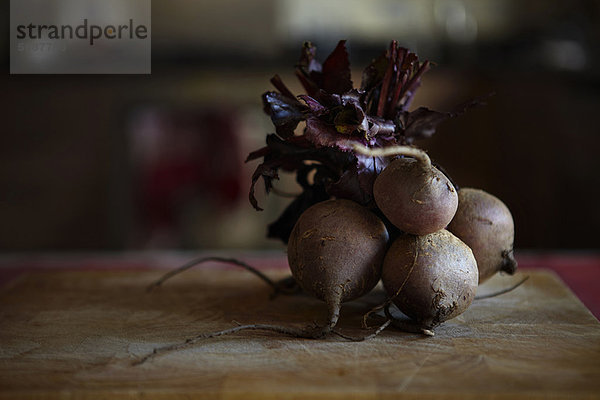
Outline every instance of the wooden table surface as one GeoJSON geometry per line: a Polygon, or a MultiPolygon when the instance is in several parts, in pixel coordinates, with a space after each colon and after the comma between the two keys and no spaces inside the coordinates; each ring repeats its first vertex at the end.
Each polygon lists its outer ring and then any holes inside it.
{"type": "MultiPolygon", "coordinates": [[[[165,272],[158,270],[80,270],[36,271],[18,277],[0,289],[0,399],[119,398],[328,399],[443,398],[447,399],[600,398],[600,324],[553,272],[528,270],[529,280],[511,293],[475,302],[466,313],[438,328],[433,338],[387,329],[374,339],[363,342],[349,342],[337,337],[320,340],[298,339],[271,332],[248,331],[206,340],[189,347],[164,354],[135,367],[132,363],[159,346],[177,343],[200,333],[232,327],[239,323],[271,323],[301,327],[325,317],[323,303],[304,296],[285,296],[270,300],[270,288],[247,272],[234,269],[205,268],[186,272],[150,293],[144,287],[165,272]]],[[[350,335],[363,335],[360,325],[362,314],[380,301],[382,293],[376,291],[368,297],[344,305],[338,329],[350,335]]],[[[480,294],[504,288],[522,277],[521,273],[513,277],[496,277],[480,289],[480,294]]],[[[285,276],[286,271],[279,268],[263,271],[273,278],[285,276]]]]}

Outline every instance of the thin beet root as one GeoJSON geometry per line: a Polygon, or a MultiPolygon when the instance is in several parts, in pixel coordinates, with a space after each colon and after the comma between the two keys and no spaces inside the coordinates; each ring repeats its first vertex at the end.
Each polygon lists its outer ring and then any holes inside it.
{"type": "Polygon", "coordinates": [[[371,316],[372,315],[377,312],[384,309],[384,308],[387,304],[391,303],[391,300],[387,300],[389,301],[384,303],[376,306],[363,315],[362,326],[363,329],[368,329],[372,328],[368,325],[367,321],[371,316]]]}
{"type": "Polygon", "coordinates": [[[159,279],[148,286],[146,291],[151,291],[160,286],[169,279],[193,267],[203,263],[212,261],[225,263],[235,265],[243,268],[257,276],[274,289],[273,296],[280,294],[292,294],[298,291],[293,287],[290,288],[285,280],[275,282],[254,267],[242,261],[232,258],[211,256],[194,259],[184,265],[165,274],[159,279]]]}
{"type": "MultiPolygon", "coordinates": [[[[318,339],[322,337],[323,328],[318,326],[301,329],[275,325],[261,324],[250,324],[246,325],[241,325],[219,331],[200,334],[192,338],[187,339],[183,342],[162,347],[156,348],[150,353],[132,363],[133,366],[138,366],[160,355],[185,348],[193,345],[200,341],[239,332],[245,330],[254,330],[269,331],[287,335],[297,338],[318,339]]],[[[392,319],[388,319],[385,323],[378,327],[376,331],[369,335],[361,337],[354,337],[346,335],[336,330],[331,329],[330,332],[344,339],[357,342],[369,340],[374,338],[392,323],[392,319]]]]}
{"type": "Polygon", "coordinates": [[[479,295],[475,296],[474,300],[479,300],[496,297],[497,296],[508,293],[514,290],[520,286],[524,283],[529,279],[529,276],[527,276],[512,286],[506,288],[499,291],[484,295],[479,295]]]}
{"type": "Polygon", "coordinates": [[[391,319],[387,319],[384,323],[377,328],[372,334],[360,337],[355,337],[343,334],[337,330],[333,330],[332,333],[338,336],[347,340],[355,342],[359,342],[373,339],[374,338],[380,333],[384,330],[393,322],[391,319]]]}
{"type": "Polygon", "coordinates": [[[414,270],[418,256],[418,251],[416,251],[414,257],[412,264],[406,276],[394,294],[388,298],[385,302],[373,308],[365,314],[363,315],[363,319],[362,324],[363,328],[368,329],[369,327],[366,321],[372,314],[382,309],[386,310],[386,314],[389,310],[389,307],[393,302],[400,294],[414,270]]]}
{"type": "Polygon", "coordinates": [[[133,363],[133,365],[139,365],[153,358],[157,355],[177,350],[192,345],[201,340],[207,339],[230,334],[245,330],[258,330],[275,332],[291,336],[296,338],[317,339],[323,338],[332,332],[339,318],[340,303],[339,299],[328,303],[328,318],[326,323],[322,326],[317,325],[308,327],[301,329],[276,325],[262,324],[254,324],[242,325],[224,330],[200,334],[181,343],[153,349],[153,352],[145,356],[141,359],[133,363]]]}
{"type": "Polygon", "coordinates": [[[202,340],[213,338],[230,334],[245,330],[255,330],[270,331],[287,335],[299,338],[307,338],[312,339],[321,337],[319,336],[315,336],[315,332],[320,334],[320,329],[306,329],[293,328],[275,325],[261,324],[250,324],[246,325],[242,325],[218,331],[200,334],[192,338],[188,338],[183,342],[162,347],[156,348],[150,353],[131,364],[135,366],[140,365],[157,356],[173,351],[179,350],[192,345],[202,340]]]}
{"type": "Polygon", "coordinates": [[[422,334],[426,336],[433,336],[435,335],[433,331],[416,323],[412,321],[408,321],[402,320],[396,318],[391,314],[390,310],[391,302],[384,307],[384,311],[387,318],[391,321],[393,326],[398,329],[404,332],[422,334]]]}

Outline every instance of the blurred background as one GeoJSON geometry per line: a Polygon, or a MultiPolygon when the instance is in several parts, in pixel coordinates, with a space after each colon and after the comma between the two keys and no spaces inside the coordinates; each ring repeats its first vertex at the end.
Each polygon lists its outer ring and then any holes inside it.
{"type": "MultiPolygon", "coordinates": [[[[8,75],[8,1],[2,1],[2,72],[0,76],[0,252],[87,250],[282,248],[281,243],[266,238],[266,225],[277,217],[291,199],[260,193],[259,200],[265,211],[256,213],[247,200],[250,177],[257,163],[243,163],[247,154],[263,145],[266,134],[275,130],[262,110],[261,93],[272,89],[268,80],[277,72],[296,95],[302,92],[292,72],[304,40],[316,43],[321,62],[341,39],[347,39],[357,87],[362,69],[394,40],[437,64],[425,77],[412,107],[424,106],[443,111],[469,99],[495,92],[486,106],[444,123],[433,138],[419,143],[460,185],[482,188],[500,197],[515,214],[517,249],[599,249],[600,129],[596,120],[600,112],[600,1],[588,0],[375,0],[369,1],[347,0],[222,0],[218,1],[154,0],[152,6],[152,75],[8,75]]],[[[295,189],[292,178],[284,176],[279,187],[292,193],[295,189]]]]}

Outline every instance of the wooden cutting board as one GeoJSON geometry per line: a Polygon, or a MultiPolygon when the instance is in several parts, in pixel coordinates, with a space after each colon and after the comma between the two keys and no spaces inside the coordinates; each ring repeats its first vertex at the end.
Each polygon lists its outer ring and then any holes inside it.
{"type": "MultiPolygon", "coordinates": [[[[239,323],[270,323],[301,327],[324,318],[324,304],[304,296],[284,296],[270,301],[270,288],[246,271],[213,268],[185,272],[151,293],[145,292],[145,286],[160,276],[162,271],[68,271],[38,272],[23,276],[0,291],[0,399],[37,398],[185,399],[194,398],[253,399],[415,399],[442,398],[447,399],[600,398],[600,324],[555,275],[545,272],[526,272],[531,278],[522,286],[505,295],[475,302],[465,314],[438,327],[433,338],[388,329],[368,342],[349,342],[337,337],[320,340],[298,339],[270,332],[246,331],[211,339],[154,358],[138,367],[131,363],[160,346],[181,342],[199,333],[232,327],[239,323]]],[[[354,335],[366,334],[359,328],[362,314],[380,301],[382,293],[376,291],[369,297],[344,305],[339,330],[354,335]]],[[[497,277],[479,289],[481,294],[506,287],[523,277],[522,272],[514,277],[497,277]]],[[[274,279],[285,275],[283,270],[265,270],[274,279]]]]}

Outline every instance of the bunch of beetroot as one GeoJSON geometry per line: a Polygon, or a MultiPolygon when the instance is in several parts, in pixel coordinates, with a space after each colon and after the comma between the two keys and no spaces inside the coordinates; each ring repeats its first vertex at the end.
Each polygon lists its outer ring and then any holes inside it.
{"type": "Polygon", "coordinates": [[[286,242],[293,281],[274,282],[255,268],[239,260],[219,257],[205,257],[193,260],[163,276],[148,288],[153,289],[177,274],[204,262],[215,261],[233,264],[252,272],[280,293],[290,292],[295,285],[326,303],[329,316],[324,324],[300,328],[261,324],[238,325],[221,331],[202,333],[181,343],[157,348],[133,363],[139,365],[163,353],[184,348],[199,341],[247,330],[271,331],[296,337],[319,338],[331,333],[353,340],[364,340],[377,334],[391,323],[405,330],[431,335],[433,328],[465,311],[474,299],[477,285],[499,271],[513,274],[517,266],[513,256],[514,225],[510,211],[499,199],[481,190],[458,188],[430,159],[425,152],[412,145],[414,140],[430,137],[438,124],[478,104],[478,100],[459,106],[452,112],[440,112],[421,107],[413,111],[408,109],[422,76],[430,67],[429,61],[420,62],[416,55],[392,42],[389,50],[373,61],[364,71],[360,89],[353,88],[345,42],[341,41],[322,65],[315,58],[315,47],[306,42],[295,72],[307,93],[295,97],[277,75],[271,81],[277,90],[263,94],[264,106],[277,131],[267,136],[267,145],[249,155],[248,160],[263,159],[253,174],[249,197],[254,208],[260,210],[254,191],[256,182],[262,178],[269,193],[280,170],[294,172],[302,191],[269,227],[268,235],[286,242]],[[359,338],[348,337],[335,330],[342,303],[367,294],[381,279],[388,296],[381,306],[365,314],[365,319],[378,309],[384,309],[386,320],[372,335],[359,338]],[[393,302],[410,320],[398,320],[388,308],[393,302]]]}
{"type": "Polygon", "coordinates": [[[440,112],[421,107],[409,112],[411,101],[424,73],[431,67],[429,61],[421,62],[415,54],[393,42],[389,49],[364,70],[360,88],[353,87],[345,42],[341,41],[322,64],[315,59],[316,48],[307,42],[304,46],[295,72],[307,93],[295,96],[276,75],[271,81],[277,90],[263,94],[264,108],[271,118],[277,132],[267,136],[267,145],[249,155],[248,160],[263,158],[252,177],[250,201],[256,209],[260,209],[254,194],[255,183],[262,178],[269,193],[280,170],[294,172],[302,190],[277,220],[269,225],[268,235],[288,243],[288,262],[294,279],[303,290],[324,301],[328,308],[328,321],[314,333],[315,338],[331,332],[337,323],[341,303],[357,298],[369,292],[381,279],[388,295],[388,303],[393,303],[421,329],[427,331],[465,311],[474,299],[477,285],[499,271],[513,274],[517,265],[512,255],[514,228],[511,212],[499,199],[481,190],[458,188],[430,159],[425,152],[412,145],[414,140],[431,137],[438,124],[479,103],[475,101],[459,106],[454,112],[440,112]]]}

